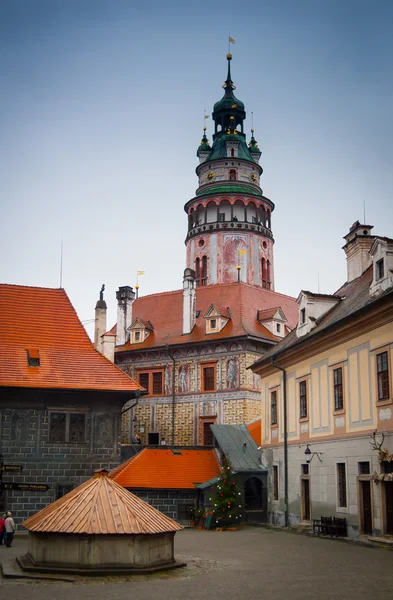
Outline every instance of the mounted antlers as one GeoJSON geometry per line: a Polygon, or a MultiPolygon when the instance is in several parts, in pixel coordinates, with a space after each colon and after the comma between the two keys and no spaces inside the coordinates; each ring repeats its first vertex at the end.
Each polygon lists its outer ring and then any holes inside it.
{"type": "Polygon", "coordinates": [[[385,435],[386,434],[382,433],[382,438],[380,443],[376,440],[377,431],[374,431],[370,436],[373,441],[369,442],[373,450],[377,450],[378,454],[378,460],[381,465],[383,461],[391,462],[393,459],[393,454],[390,454],[387,448],[381,448],[384,441],[385,435]]]}

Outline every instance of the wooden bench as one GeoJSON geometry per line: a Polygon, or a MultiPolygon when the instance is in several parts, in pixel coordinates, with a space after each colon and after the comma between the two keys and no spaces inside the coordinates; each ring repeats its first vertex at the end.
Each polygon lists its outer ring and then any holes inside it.
{"type": "Polygon", "coordinates": [[[347,537],[347,525],[346,518],[328,517],[322,517],[322,515],[320,519],[313,519],[313,533],[320,535],[320,534],[325,535],[337,537],[347,537]]]}

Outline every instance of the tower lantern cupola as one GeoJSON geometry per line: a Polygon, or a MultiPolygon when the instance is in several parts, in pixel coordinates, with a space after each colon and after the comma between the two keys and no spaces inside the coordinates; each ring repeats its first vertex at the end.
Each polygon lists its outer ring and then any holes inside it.
{"type": "Polygon", "coordinates": [[[202,139],[197,151],[199,162],[196,171],[199,181],[199,186],[194,197],[184,206],[188,216],[188,232],[186,240],[187,254],[187,268],[195,270],[196,285],[202,286],[240,281],[274,290],[273,247],[274,242],[271,226],[271,214],[274,209],[274,203],[264,196],[259,183],[263,170],[259,163],[261,153],[253,131],[248,145],[244,128],[246,114],[244,104],[234,94],[235,87],[231,74],[232,54],[227,54],[228,66],[227,77],[223,86],[225,95],[213,106],[214,131],[212,147],[208,142],[205,126],[202,139]]]}

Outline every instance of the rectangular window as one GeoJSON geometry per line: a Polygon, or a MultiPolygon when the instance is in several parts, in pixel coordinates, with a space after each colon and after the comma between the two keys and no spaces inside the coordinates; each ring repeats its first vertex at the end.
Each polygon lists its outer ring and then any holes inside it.
{"type": "Polygon", "coordinates": [[[388,359],[388,352],[386,351],[381,353],[376,356],[377,362],[377,374],[378,396],[378,400],[383,400],[389,398],[389,382],[388,359]]]}
{"type": "Polygon", "coordinates": [[[300,310],[300,324],[305,324],[306,320],[306,309],[304,308],[300,310]]]}
{"type": "Polygon", "coordinates": [[[342,371],[342,367],[333,370],[334,390],[334,404],[335,410],[339,410],[343,409],[343,386],[342,371]]]}
{"type": "Polygon", "coordinates": [[[135,339],[136,343],[138,341],[140,341],[140,333],[141,332],[137,331],[135,333],[135,339]]]}
{"type": "Polygon", "coordinates": [[[302,475],[309,475],[309,464],[306,463],[301,465],[301,471],[302,475]]]}
{"type": "Polygon", "coordinates": [[[382,259],[376,262],[376,279],[379,280],[384,278],[384,260],[382,259]]]}
{"type": "Polygon", "coordinates": [[[276,425],[277,423],[277,391],[272,391],[271,394],[271,425],[276,425]]]}
{"type": "Polygon", "coordinates": [[[202,369],[202,380],[203,390],[201,391],[214,391],[215,389],[215,366],[203,366],[202,369]]]}
{"type": "Polygon", "coordinates": [[[220,222],[224,222],[225,220],[225,213],[219,213],[218,216],[218,221],[220,222]]]}
{"type": "Polygon", "coordinates": [[[210,321],[210,325],[211,329],[216,329],[217,325],[217,320],[215,319],[211,319],[210,321]]]}
{"type": "Polygon", "coordinates": [[[277,333],[280,333],[281,331],[281,324],[276,323],[278,324],[276,324],[276,329],[277,333]]]}
{"type": "Polygon", "coordinates": [[[65,413],[50,413],[50,429],[49,440],[52,442],[57,442],[66,441],[66,418],[67,414],[65,413]]]}
{"type": "Polygon", "coordinates": [[[213,421],[209,422],[205,421],[203,423],[203,445],[206,446],[213,446],[214,444],[214,440],[212,431],[209,425],[213,425],[214,423],[213,421]]]}
{"type": "Polygon", "coordinates": [[[346,463],[337,463],[337,494],[338,506],[342,508],[347,508],[347,497],[346,474],[346,463]]]}
{"type": "Polygon", "coordinates": [[[278,484],[278,467],[277,465],[273,465],[273,499],[274,501],[278,501],[279,497],[278,484]]]}
{"type": "Polygon", "coordinates": [[[358,471],[359,475],[363,475],[370,474],[370,465],[369,461],[361,461],[363,462],[358,462],[358,471]]]}
{"type": "Polygon", "coordinates": [[[82,413],[54,412],[50,412],[49,439],[50,442],[72,442],[74,443],[86,441],[86,415],[82,413]]]}
{"type": "Polygon", "coordinates": [[[148,391],[148,395],[160,396],[164,394],[164,382],[163,369],[159,370],[155,370],[140,372],[138,372],[138,382],[148,391]]]}
{"type": "Polygon", "coordinates": [[[85,442],[85,435],[86,423],[84,414],[71,413],[69,416],[69,442],[85,442]]]}
{"type": "Polygon", "coordinates": [[[299,383],[299,388],[300,408],[300,418],[307,418],[307,381],[304,380],[299,383]]]}
{"type": "Polygon", "coordinates": [[[163,391],[163,374],[160,370],[159,372],[154,372],[152,373],[153,385],[152,384],[153,391],[153,395],[162,395],[163,391]]]}

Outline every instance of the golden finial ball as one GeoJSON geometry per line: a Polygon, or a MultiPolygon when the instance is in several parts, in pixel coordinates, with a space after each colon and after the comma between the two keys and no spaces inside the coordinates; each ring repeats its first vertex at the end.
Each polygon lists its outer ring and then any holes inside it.
{"type": "Polygon", "coordinates": [[[232,59],[232,54],[228,53],[226,56],[227,59],[230,60],[232,59]]]}

